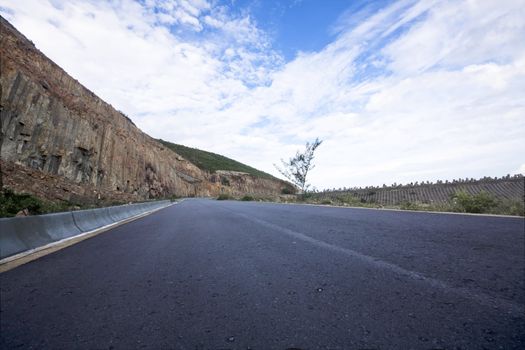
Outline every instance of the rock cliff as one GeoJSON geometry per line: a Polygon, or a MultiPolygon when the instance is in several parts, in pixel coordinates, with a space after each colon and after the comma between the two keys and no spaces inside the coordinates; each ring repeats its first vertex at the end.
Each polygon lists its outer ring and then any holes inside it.
{"type": "Polygon", "coordinates": [[[4,19],[0,17],[0,53],[1,125],[2,135],[0,151],[3,183],[16,191],[30,192],[51,200],[59,199],[83,203],[87,202],[123,200],[127,201],[170,196],[214,196],[224,192],[234,195],[250,194],[267,196],[280,194],[282,189],[291,185],[278,179],[266,179],[243,173],[226,172],[219,174],[204,171],[138,129],[131,120],[83,86],[38,50],[35,46],[4,19]]]}

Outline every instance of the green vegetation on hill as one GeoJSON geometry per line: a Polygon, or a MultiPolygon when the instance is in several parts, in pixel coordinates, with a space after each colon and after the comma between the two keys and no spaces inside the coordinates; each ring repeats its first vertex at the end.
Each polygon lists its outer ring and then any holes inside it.
{"type": "Polygon", "coordinates": [[[221,155],[210,152],[173,143],[159,139],[158,141],[167,147],[194,164],[201,169],[212,173],[218,170],[222,170],[244,172],[262,178],[277,180],[279,180],[271,175],[239,162],[221,155]]]}

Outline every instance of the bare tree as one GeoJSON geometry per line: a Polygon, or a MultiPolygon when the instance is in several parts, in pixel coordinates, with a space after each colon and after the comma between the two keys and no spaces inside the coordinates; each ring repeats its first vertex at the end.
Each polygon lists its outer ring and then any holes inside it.
{"type": "Polygon", "coordinates": [[[281,160],[282,164],[282,168],[274,164],[274,165],[279,172],[294,184],[300,188],[302,193],[308,190],[310,184],[307,183],[307,174],[316,166],[312,164],[314,157],[314,153],[318,146],[324,141],[317,139],[311,143],[307,142],[304,152],[297,151],[296,155],[287,161],[281,160]]]}

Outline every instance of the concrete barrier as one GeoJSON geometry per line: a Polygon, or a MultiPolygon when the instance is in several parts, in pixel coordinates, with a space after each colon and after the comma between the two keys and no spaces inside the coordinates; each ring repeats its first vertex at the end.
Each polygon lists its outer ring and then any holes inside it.
{"type": "Polygon", "coordinates": [[[72,213],[74,220],[79,229],[83,232],[87,232],[103,226],[105,226],[115,222],[110,216],[108,211],[105,207],[96,209],[73,211],[72,213]]]}
{"type": "MultiPolygon", "coordinates": [[[[146,210],[147,210],[145,206],[144,208],[142,203],[136,203],[138,204],[133,204],[128,206],[128,211],[130,214],[131,215],[136,215],[146,210]]],[[[153,203],[147,208],[151,208],[151,211],[153,208],[153,203]]]]}
{"type": "MultiPolygon", "coordinates": [[[[25,244],[17,235],[11,234],[7,235],[7,231],[2,230],[6,227],[4,226],[0,232],[0,258],[6,257],[17,254],[29,249],[25,244]]],[[[1,227],[1,221],[0,224],[1,227]]]]}
{"type": "Polygon", "coordinates": [[[118,206],[114,207],[109,207],[108,210],[110,216],[114,221],[118,221],[123,220],[129,217],[128,209],[124,206],[118,206]]]}
{"type": "Polygon", "coordinates": [[[0,218],[0,260],[4,258],[57,241],[100,228],[148,211],[169,205],[171,201],[157,201],[94,209],[50,214],[35,216],[8,218],[0,218]]]}
{"type": "Polygon", "coordinates": [[[40,246],[78,234],[82,232],[75,224],[71,212],[57,213],[39,216],[35,216],[11,218],[4,218],[0,219],[0,258],[2,258],[27,250],[36,248],[40,246]]]}
{"type": "Polygon", "coordinates": [[[45,215],[39,216],[35,216],[35,218],[39,218],[42,225],[42,230],[50,237],[52,241],[56,241],[76,235],[83,232],[76,224],[71,212],[63,212],[61,213],[56,213],[45,215]]]}

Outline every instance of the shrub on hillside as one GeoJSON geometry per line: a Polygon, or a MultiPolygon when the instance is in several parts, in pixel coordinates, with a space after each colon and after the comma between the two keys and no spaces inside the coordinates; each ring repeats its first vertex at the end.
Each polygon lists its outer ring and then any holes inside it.
{"type": "Polygon", "coordinates": [[[25,193],[17,194],[10,190],[6,188],[0,195],[0,217],[6,217],[15,216],[20,210],[27,209],[30,214],[41,214],[42,202],[37,198],[25,193]]]}
{"type": "Polygon", "coordinates": [[[422,209],[420,207],[417,203],[415,203],[408,201],[404,200],[406,201],[401,202],[400,205],[400,209],[405,210],[418,210],[422,209]]]}
{"type": "Polygon", "coordinates": [[[217,198],[217,200],[227,200],[231,198],[228,194],[220,194],[217,198]]]}
{"type": "Polygon", "coordinates": [[[505,199],[500,201],[499,201],[497,206],[492,211],[493,213],[498,214],[508,215],[525,216],[525,205],[523,201],[518,201],[505,199]]]}
{"type": "Polygon", "coordinates": [[[295,190],[293,188],[289,187],[284,187],[283,189],[282,187],[281,194],[288,195],[295,194],[295,190]]]}
{"type": "Polygon", "coordinates": [[[68,203],[62,202],[55,203],[44,201],[30,194],[24,193],[20,193],[18,194],[9,189],[5,189],[0,192],[0,217],[12,217],[22,210],[27,209],[30,215],[36,215],[60,211],[68,210],[68,203]]]}
{"type": "Polygon", "coordinates": [[[484,191],[482,191],[476,194],[470,194],[467,192],[462,190],[455,193],[452,197],[453,204],[456,211],[462,212],[473,213],[488,213],[492,209],[496,207],[498,203],[497,202],[492,195],[484,191]]]}
{"type": "Polygon", "coordinates": [[[253,201],[254,199],[254,197],[247,195],[246,195],[242,197],[241,200],[242,201],[253,201]]]}

